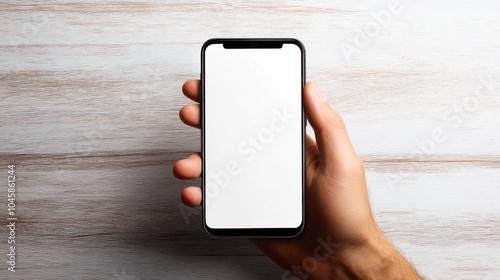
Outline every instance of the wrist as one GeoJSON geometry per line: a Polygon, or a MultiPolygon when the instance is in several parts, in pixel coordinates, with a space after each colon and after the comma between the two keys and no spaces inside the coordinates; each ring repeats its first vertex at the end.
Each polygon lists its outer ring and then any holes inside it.
{"type": "Polygon", "coordinates": [[[382,232],[377,229],[366,241],[361,244],[347,245],[340,248],[339,253],[332,259],[333,263],[330,272],[330,279],[422,279],[411,265],[392,244],[382,232]]]}

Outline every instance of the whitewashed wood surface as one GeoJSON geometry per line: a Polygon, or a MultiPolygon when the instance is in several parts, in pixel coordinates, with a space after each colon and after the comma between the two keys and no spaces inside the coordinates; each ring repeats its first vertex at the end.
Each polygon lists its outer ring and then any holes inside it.
{"type": "MultiPolygon", "coordinates": [[[[18,270],[14,275],[6,270],[7,230],[0,230],[0,279],[281,279],[283,272],[244,239],[212,239],[202,232],[199,211],[191,212],[186,220],[180,209],[179,191],[186,185],[198,183],[177,181],[171,173],[172,163],[199,148],[199,131],[185,126],[178,119],[178,108],[189,102],[180,91],[183,81],[198,77],[200,69],[200,46],[211,37],[292,37],[300,39],[307,48],[307,79],[319,82],[329,101],[344,115],[355,146],[366,163],[369,188],[376,218],[385,232],[427,279],[500,279],[500,3],[494,0],[466,1],[344,1],[104,1],[68,0],[46,1],[1,1],[0,8],[0,181],[7,182],[7,164],[16,164],[18,180],[18,270]],[[387,22],[378,23],[372,14],[398,6],[387,22]],[[429,140],[437,133],[444,141],[429,140]],[[351,55],[344,55],[346,49],[355,50],[351,55]]],[[[0,191],[0,223],[5,228],[7,213],[5,186],[0,191]]]]}

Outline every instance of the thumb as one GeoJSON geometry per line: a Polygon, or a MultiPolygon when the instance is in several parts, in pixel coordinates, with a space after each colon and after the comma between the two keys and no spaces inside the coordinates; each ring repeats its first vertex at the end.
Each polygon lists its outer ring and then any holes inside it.
{"type": "Polygon", "coordinates": [[[308,82],[304,88],[304,96],[306,115],[315,133],[319,154],[320,162],[325,164],[325,166],[330,166],[330,164],[340,163],[351,158],[356,155],[352,145],[344,122],[340,114],[333,109],[326,101],[317,84],[313,82],[308,82]]]}

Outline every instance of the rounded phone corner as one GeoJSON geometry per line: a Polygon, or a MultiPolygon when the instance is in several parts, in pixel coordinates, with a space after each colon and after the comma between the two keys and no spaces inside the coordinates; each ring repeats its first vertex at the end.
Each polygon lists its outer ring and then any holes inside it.
{"type": "Polygon", "coordinates": [[[300,47],[298,48],[305,49],[304,44],[298,39],[294,38],[290,38],[289,40],[291,44],[292,43],[298,46],[300,47]]]}
{"type": "Polygon", "coordinates": [[[222,38],[212,38],[210,39],[208,39],[202,46],[201,51],[202,55],[210,45],[214,44],[221,43],[222,38]]]}
{"type": "Polygon", "coordinates": [[[203,222],[203,229],[205,233],[211,237],[218,237],[218,235],[216,235],[214,230],[205,223],[207,222],[203,222]]]}
{"type": "Polygon", "coordinates": [[[299,236],[303,233],[305,227],[305,223],[303,219],[301,223],[298,227],[293,229],[295,231],[289,234],[291,235],[285,236],[283,237],[286,238],[295,238],[299,236]]]}

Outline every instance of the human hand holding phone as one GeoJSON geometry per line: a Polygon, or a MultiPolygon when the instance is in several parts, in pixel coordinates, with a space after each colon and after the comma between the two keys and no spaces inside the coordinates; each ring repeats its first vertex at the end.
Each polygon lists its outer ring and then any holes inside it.
{"type": "MultiPolygon", "coordinates": [[[[279,265],[302,279],[422,279],[411,265],[381,232],[374,219],[371,209],[367,190],[363,163],[353,148],[342,117],[326,102],[318,86],[311,82],[304,87],[304,102],[308,120],[315,133],[316,142],[308,136],[306,140],[306,222],[304,230],[299,236],[289,239],[250,239],[254,244],[279,265]]],[[[202,165],[200,154],[195,152],[187,158],[176,162],[173,168],[174,175],[181,179],[195,179],[201,175],[202,165]]],[[[179,113],[181,120],[188,125],[200,128],[200,104],[191,104],[182,107],[179,113]]],[[[184,189],[181,194],[182,201],[186,206],[196,207],[200,206],[202,197],[201,189],[197,186],[191,186],[184,189]]],[[[188,80],[181,89],[187,97],[196,102],[200,100],[200,80],[188,80]]],[[[284,279],[292,279],[291,275],[284,275],[284,279]]]]}

